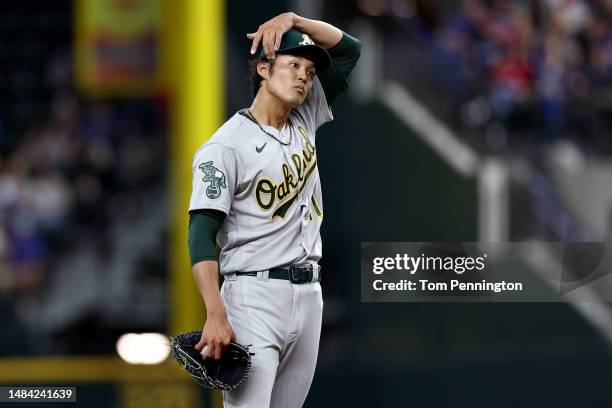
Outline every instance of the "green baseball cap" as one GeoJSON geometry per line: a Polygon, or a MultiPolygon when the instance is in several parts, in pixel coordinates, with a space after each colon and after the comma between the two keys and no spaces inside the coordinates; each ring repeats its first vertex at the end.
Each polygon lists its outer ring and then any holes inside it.
{"type": "MultiPolygon", "coordinates": [[[[308,35],[295,30],[291,30],[283,34],[279,49],[276,53],[281,54],[285,54],[301,56],[312,60],[315,65],[318,74],[324,72],[331,65],[331,59],[328,53],[324,48],[317,45],[314,42],[308,35]]],[[[260,52],[259,59],[267,59],[262,46],[262,51],[260,52]]]]}

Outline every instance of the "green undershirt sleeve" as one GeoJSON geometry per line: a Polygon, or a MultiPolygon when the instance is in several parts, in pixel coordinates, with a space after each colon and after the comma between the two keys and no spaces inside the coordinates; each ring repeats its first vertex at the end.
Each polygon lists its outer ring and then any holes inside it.
{"type": "Polygon", "coordinates": [[[216,236],[226,216],[223,212],[216,210],[205,209],[190,211],[189,227],[188,232],[188,241],[191,263],[192,266],[199,262],[206,260],[218,260],[216,245],[216,236]]]}
{"type": "Polygon", "coordinates": [[[342,39],[335,45],[331,48],[327,50],[330,55],[332,62],[329,68],[323,73],[319,75],[319,79],[325,92],[326,98],[329,105],[333,103],[342,92],[348,88],[348,78],[360,56],[362,46],[359,40],[343,32],[342,39]]]}

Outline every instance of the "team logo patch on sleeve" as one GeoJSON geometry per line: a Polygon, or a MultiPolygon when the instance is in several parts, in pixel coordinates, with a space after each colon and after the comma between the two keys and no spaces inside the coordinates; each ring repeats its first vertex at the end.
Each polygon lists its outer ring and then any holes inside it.
{"type": "Polygon", "coordinates": [[[211,161],[200,164],[198,167],[204,173],[204,177],[202,180],[205,182],[209,182],[210,184],[206,189],[206,194],[208,198],[214,199],[219,197],[221,193],[221,189],[227,187],[225,174],[214,166],[212,161],[211,161]]]}

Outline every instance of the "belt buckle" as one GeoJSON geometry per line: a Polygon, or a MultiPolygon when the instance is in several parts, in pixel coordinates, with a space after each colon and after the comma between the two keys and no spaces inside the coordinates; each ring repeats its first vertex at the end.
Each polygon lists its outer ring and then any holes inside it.
{"type": "Polygon", "coordinates": [[[291,266],[289,269],[289,273],[290,281],[293,283],[299,284],[303,283],[307,283],[312,281],[313,274],[313,270],[311,265],[301,267],[297,267],[291,266]],[[306,272],[305,276],[299,276],[299,272],[306,272]]]}

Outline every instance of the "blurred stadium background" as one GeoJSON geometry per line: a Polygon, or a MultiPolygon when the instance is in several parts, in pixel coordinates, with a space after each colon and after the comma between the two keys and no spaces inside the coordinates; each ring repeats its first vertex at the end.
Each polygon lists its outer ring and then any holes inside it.
{"type": "MultiPolygon", "coordinates": [[[[360,241],[529,241],[606,242],[612,228],[612,2],[605,0],[337,0],[275,0],[262,3],[227,0],[1,0],[0,13],[0,385],[77,385],[78,405],[90,407],[221,407],[219,395],[201,391],[169,361],[154,365],[127,364],[117,356],[116,341],[125,333],[159,332],[167,335],[201,327],[205,313],[191,277],[186,248],[186,216],[193,152],[226,118],[251,102],[247,75],[248,43],[244,35],[274,15],[287,10],[331,22],[363,40],[364,50],[349,91],[334,106],[336,121],[320,129],[318,140],[326,216],[323,228],[325,316],[317,372],[306,406],[454,407],[611,406],[607,387],[612,377],[612,310],[606,301],[586,303],[443,303],[368,304],[360,302],[360,241]]],[[[547,265],[526,258],[516,260],[516,277],[545,273],[547,265]]]]}

